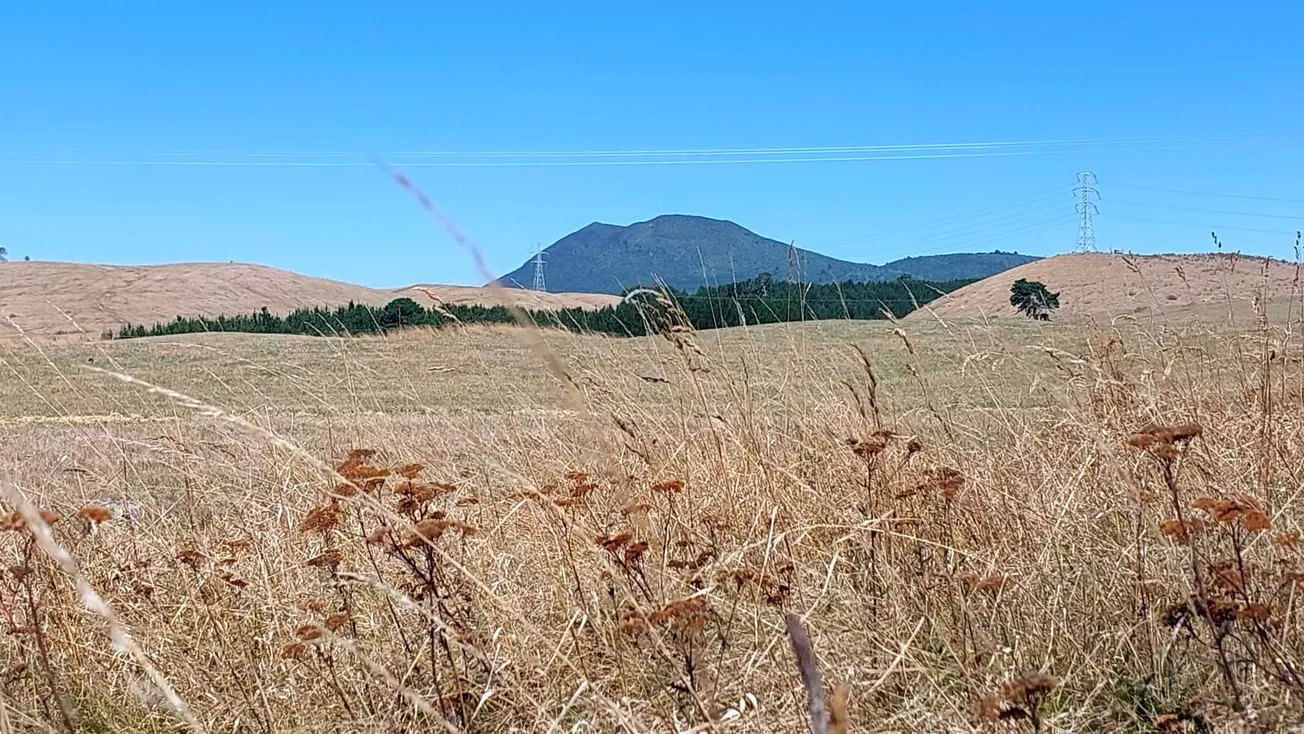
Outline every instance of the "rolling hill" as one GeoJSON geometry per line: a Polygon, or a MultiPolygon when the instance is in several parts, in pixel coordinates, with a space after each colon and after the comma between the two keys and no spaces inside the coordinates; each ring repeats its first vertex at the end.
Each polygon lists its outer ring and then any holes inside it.
{"type": "Polygon", "coordinates": [[[1255,257],[1220,254],[1196,254],[1137,256],[1101,253],[1065,254],[1026,264],[954,291],[906,317],[912,319],[1022,318],[1009,302],[1011,284],[1019,278],[1042,282],[1053,292],[1059,292],[1060,307],[1053,318],[1199,314],[1225,317],[1229,309],[1240,319],[1252,314],[1253,299],[1266,285],[1269,304],[1292,297],[1297,273],[1294,263],[1255,257]]]}
{"type": "MultiPolygon", "coordinates": [[[[301,307],[335,307],[352,302],[381,305],[403,295],[423,304],[431,303],[431,294],[447,303],[498,305],[504,297],[527,308],[598,307],[618,301],[615,297],[590,294],[541,293],[508,289],[497,292],[479,287],[428,285],[394,289],[376,289],[330,280],[310,277],[270,267],[247,264],[205,263],[146,266],[115,266],[49,262],[0,262],[0,319],[8,317],[27,334],[46,336],[83,334],[97,339],[101,332],[127,323],[146,324],[171,320],[177,316],[209,316],[245,314],[264,308],[281,316],[301,307]]],[[[16,336],[19,332],[6,321],[0,322],[0,336],[16,336]]]]}
{"type": "MultiPolygon", "coordinates": [[[[909,258],[880,266],[836,259],[760,236],[733,222],[689,215],[665,215],[624,227],[595,222],[557,241],[545,250],[546,278],[550,290],[614,294],[638,285],[653,285],[657,276],[672,287],[693,291],[704,285],[715,285],[750,279],[766,271],[783,280],[798,272],[802,281],[818,283],[891,280],[906,274],[919,279],[940,280],[979,279],[1037,259],[1009,253],[943,255],[909,258]]],[[[523,289],[533,282],[533,264],[528,261],[499,280],[505,285],[523,289]]]]}

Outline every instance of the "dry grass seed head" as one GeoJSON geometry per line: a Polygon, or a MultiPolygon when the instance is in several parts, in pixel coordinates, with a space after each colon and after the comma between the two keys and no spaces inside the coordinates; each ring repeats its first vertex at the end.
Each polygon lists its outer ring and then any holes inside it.
{"type": "Polygon", "coordinates": [[[87,521],[94,524],[102,523],[108,520],[112,517],[112,513],[107,509],[98,505],[87,505],[78,510],[78,516],[87,521]]]}
{"type": "Polygon", "coordinates": [[[326,505],[312,507],[305,517],[299,528],[301,532],[313,532],[324,533],[339,526],[341,512],[338,504],[333,501],[326,505]]]}
{"type": "Polygon", "coordinates": [[[684,481],[679,479],[672,479],[655,484],[650,487],[651,491],[662,494],[677,494],[682,492],[685,486],[684,481]]]}
{"type": "Polygon", "coordinates": [[[343,557],[343,551],[338,548],[330,548],[317,555],[310,558],[306,561],[307,566],[322,568],[336,568],[342,563],[343,557]]]}

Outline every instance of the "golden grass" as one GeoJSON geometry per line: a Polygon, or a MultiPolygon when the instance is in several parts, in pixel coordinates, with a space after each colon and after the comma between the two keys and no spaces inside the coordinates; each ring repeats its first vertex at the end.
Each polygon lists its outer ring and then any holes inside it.
{"type": "MultiPolygon", "coordinates": [[[[616,296],[593,294],[542,293],[520,289],[492,289],[466,286],[418,285],[395,289],[379,289],[308,276],[260,265],[236,263],[190,263],[149,266],[116,266],[52,262],[11,262],[0,264],[0,325],[9,318],[35,339],[45,341],[81,341],[97,339],[104,330],[114,330],[126,323],[150,325],[173,320],[177,315],[214,317],[253,313],[264,307],[274,314],[285,315],[299,308],[334,307],[353,302],[382,306],[396,298],[408,297],[426,306],[434,302],[487,306],[511,304],[533,309],[596,308],[619,302],[616,296]]],[[[13,337],[15,331],[7,326],[0,328],[0,341],[13,337]]]]}
{"type": "Polygon", "coordinates": [[[1255,313],[1254,297],[1266,295],[1268,302],[1298,300],[1301,294],[1300,272],[1296,264],[1230,253],[1144,256],[1102,253],[1082,253],[1061,255],[1030,263],[962,288],[929,304],[926,308],[909,315],[908,320],[1001,318],[1016,319],[1023,318],[1009,303],[1011,283],[1020,278],[1045,283],[1050,290],[1061,294],[1057,318],[1092,317],[1103,320],[1121,316],[1166,321],[1200,318],[1211,321],[1233,319],[1252,320],[1255,313]]]}
{"type": "Polygon", "coordinates": [[[584,410],[571,409],[565,389],[508,329],[423,332],[392,339],[345,340],[227,335],[57,346],[1,345],[0,474],[37,507],[59,514],[52,531],[87,587],[43,551],[21,517],[3,520],[0,597],[8,632],[0,642],[0,729],[65,731],[66,719],[83,731],[177,731],[181,709],[206,731],[806,731],[813,725],[784,615],[802,622],[828,694],[830,731],[1110,731],[1283,730],[1304,714],[1294,673],[1304,651],[1295,587],[1304,575],[1297,549],[1304,442],[1304,374],[1288,323],[1231,329],[1216,323],[1083,325],[825,322],[626,340],[542,333],[583,395],[584,410]],[[95,590],[158,675],[112,643],[104,615],[87,613],[85,587],[95,590]],[[121,374],[182,394],[171,396],[85,367],[121,374]]]}

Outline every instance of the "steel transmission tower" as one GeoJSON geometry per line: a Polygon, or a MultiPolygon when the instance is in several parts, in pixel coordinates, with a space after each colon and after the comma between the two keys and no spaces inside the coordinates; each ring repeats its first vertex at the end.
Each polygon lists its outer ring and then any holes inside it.
{"type": "Polygon", "coordinates": [[[533,261],[534,265],[533,274],[533,290],[541,292],[546,292],[546,287],[544,273],[544,252],[540,246],[536,251],[536,256],[533,261]]]}
{"type": "Polygon", "coordinates": [[[1077,176],[1077,185],[1073,191],[1076,197],[1076,209],[1079,222],[1076,246],[1076,252],[1090,252],[1096,250],[1096,241],[1093,223],[1093,216],[1100,213],[1095,203],[1101,199],[1096,188],[1097,180],[1093,172],[1080,172],[1077,176]]]}

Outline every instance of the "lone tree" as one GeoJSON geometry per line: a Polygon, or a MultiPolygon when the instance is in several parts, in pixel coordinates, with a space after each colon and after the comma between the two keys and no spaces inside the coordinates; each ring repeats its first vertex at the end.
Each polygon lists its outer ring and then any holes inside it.
{"type": "Polygon", "coordinates": [[[7,259],[7,250],[4,246],[0,246],[0,262],[5,262],[7,259]]]}
{"type": "Polygon", "coordinates": [[[417,325],[423,323],[426,315],[426,310],[411,298],[403,297],[390,301],[378,315],[379,324],[382,328],[387,329],[417,325]]]}
{"type": "Polygon", "coordinates": [[[1049,321],[1051,311],[1059,307],[1058,293],[1051,293],[1043,283],[1019,278],[1013,285],[1011,289],[1010,303],[1022,313],[1029,318],[1042,321],[1049,321]]]}

